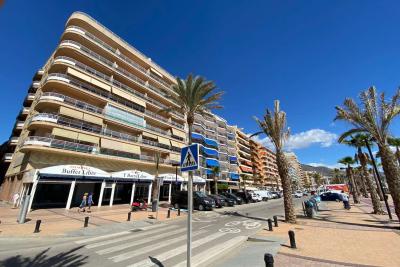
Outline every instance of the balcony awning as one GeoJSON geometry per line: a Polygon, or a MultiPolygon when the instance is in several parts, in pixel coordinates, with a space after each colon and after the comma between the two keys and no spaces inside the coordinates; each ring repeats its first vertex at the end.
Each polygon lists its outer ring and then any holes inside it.
{"type": "Polygon", "coordinates": [[[202,140],[204,139],[202,135],[197,133],[192,133],[192,137],[193,139],[202,140]]]}
{"type": "Polygon", "coordinates": [[[141,150],[139,146],[134,145],[120,142],[104,138],[101,138],[101,147],[103,148],[120,151],[126,152],[139,155],[141,154],[141,150]]]}
{"type": "Polygon", "coordinates": [[[212,159],[206,159],[206,163],[207,167],[212,167],[219,166],[219,164],[218,160],[212,159]]]}
{"type": "Polygon", "coordinates": [[[216,150],[204,147],[202,147],[204,153],[208,155],[214,156],[218,156],[218,151],[216,151],[216,150]]]}
{"type": "Polygon", "coordinates": [[[158,136],[158,142],[165,145],[170,146],[170,140],[164,137],[158,136]]]}
{"type": "Polygon", "coordinates": [[[218,144],[215,140],[207,138],[204,138],[205,143],[210,146],[217,147],[218,147],[218,144]]]}
{"type": "Polygon", "coordinates": [[[182,157],[178,154],[176,154],[170,153],[170,160],[171,160],[175,161],[180,162],[180,157],[182,157]]]}
{"type": "Polygon", "coordinates": [[[170,139],[171,146],[172,146],[180,148],[187,146],[186,145],[179,142],[178,142],[171,140],[170,139]]]}
{"type": "Polygon", "coordinates": [[[182,131],[177,130],[177,129],[172,128],[172,134],[176,136],[180,137],[184,139],[186,138],[186,133],[182,131]]]}
{"type": "Polygon", "coordinates": [[[157,140],[158,140],[158,139],[157,135],[145,132],[144,133],[143,131],[142,136],[157,140]]]}
{"type": "Polygon", "coordinates": [[[239,174],[237,173],[229,173],[229,178],[232,180],[239,180],[239,174]]]}
{"type": "Polygon", "coordinates": [[[252,168],[251,168],[244,166],[240,166],[240,169],[244,172],[251,172],[252,174],[252,168]]]}

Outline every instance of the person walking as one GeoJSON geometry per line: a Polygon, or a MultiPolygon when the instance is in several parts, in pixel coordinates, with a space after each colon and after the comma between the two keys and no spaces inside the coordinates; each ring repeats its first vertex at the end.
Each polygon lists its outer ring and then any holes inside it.
{"type": "Polygon", "coordinates": [[[349,210],[350,209],[349,200],[348,196],[347,195],[344,191],[340,192],[342,193],[341,196],[342,194],[342,199],[344,206],[344,208],[349,210]]]}
{"type": "Polygon", "coordinates": [[[84,193],[84,195],[83,195],[81,203],[79,207],[78,212],[85,212],[85,208],[87,203],[87,197],[88,193],[84,193]]]}
{"type": "Polygon", "coordinates": [[[13,209],[17,208],[18,202],[18,201],[20,197],[19,193],[15,193],[12,198],[13,205],[13,209]]]}
{"type": "Polygon", "coordinates": [[[94,204],[93,199],[93,193],[91,193],[93,192],[89,193],[87,200],[88,212],[91,212],[91,205],[92,205],[94,204]]]}

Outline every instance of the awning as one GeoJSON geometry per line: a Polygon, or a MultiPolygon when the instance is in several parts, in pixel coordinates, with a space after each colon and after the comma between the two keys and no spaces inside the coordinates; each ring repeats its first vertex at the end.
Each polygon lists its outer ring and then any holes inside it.
{"type": "Polygon", "coordinates": [[[81,120],[83,119],[83,112],[78,111],[73,109],[62,106],[61,106],[59,110],[59,114],[74,118],[81,120]]]}
{"type": "MultiPolygon", "coordinates": [[[[204,184],[206,183],[206,179],[203,178],[199,176],[193,176],[193,183],[196,184],[204,184]]],[[[184,183],[187,183],[187,179],[185,177],[184,179],[184,183]]]]}
{"type": "Polygon", "coordinates": [[[175,161],[180,162],[180,158],[181,158],[180,154],[174,154],[170,153],[170,160],[171,160],[175,161]]]}
{"type": "Polygon", "coordinates": [[[240,166],[240,169],[244,172],[252,172],[252,169],[248,167],[242,166],[240,166]]]}
{"type": "Polygon", "coordinates": [[[77,140],[78,138],[78,140],[86,142],[95,144],[99,144],[99,142],[100,138],[95,136],[90,135],[81,133],[80,134],[79,132],[77,140]]]}
{"type": "Polygon", "coordinates": [[[186,138],[186,133],[182,131],[177,130],[177,129],[172,128],[172,134],[176,136],[180,137],[184,139],[186,138]]]}
{"type": "Polygon", "coordinates": [[[84,113],[83,116],[83,120],[86,121],[96,124],[101,125],[103,125],[103,119],[89,114],[84,113]]]}
{"type": "Polygon", "coordinates": [[[218,160],[212,159],[206,159],[206,163],[207,167],[210,167],[219,166],[219,164],[218,160]]]}
{"type": "Polygon", "coordinates": [[[53,166],[45,168],[39,170],[39,174],[40,178],[54,178],[85,179],[104,179],[111,178],[110,174],[100,169],[89,166],[79,165],[56,165],[58,166],[53,166]]]}
{"type": "Polygon", "coordinates": [[[143,132],[142,135],[143,136],[153,139],[157,140],[158,139],[157,135],[151,134],[152,133],[143,132]]]}
{"type": "Polygon", "coordinates": [[[232,180],[239,180],[239,174],[237,173],[229,173],[229,178],[232,180]]]}
{"type": "Polygon", "coordinates": [[[204,139],[202,135],[197,133],[192,133],[192,139],[203,140],[204,139]]]}
{"type": "Polygon", "coordinates": [[[204,138],[205,143],[210,146],[217,147],[218,147],[218,144],[215,140],[207,138],[204,138]]]}
{"type": "Polygon", "coordinates": [[[180,148],[184,147],[187,145],[171,140],[170,139],[171,146],[177,147],[180,148]]]}
{"type": "Polygon", "coordinates": [[[115,172],[111,174],[112,178],[117,179],[119,179],[131,181],[136,181],[140,182],[141,181],[146,182],[150,182],[154,180],[154,176],[148,173],[140,171],[134,170],[123,170],[125,171],[115,172]]]}
{"type": "Polygon", "coordinates": [[[129,144],[116,141],[108,139],[102,138],[101,141],[101,147],[113,150],[121,151],[139,155],[141,154],[141,150],[139,146],[129,144]]]}
{"type": "Polygon", "coordinates": [[[53,137],[54,136],[62,137],[74,140],[77,140],[78,136],[78,133],[73,131],[61,129],[59,128],[53,128],[52,133],[53,137]]]}
{"type": "Polygon", "coordinates": [[[203,146],[202,149],[205,154],[213,156],[218,156],[218,151],[214,149],[207,148],[203,146]]]}
{"type": "Polygon", "coordinates": [[[163,180],[163,182],[167,182],[168,183],[172,182],[176,182],[180,183],[184,181],[184,178],[182,176],[171,173],[165,173],[167,174],[162,174],[158,175],[158,178],[162,178],[163,180]]]}
{"type": "Polygon", "coordinates": [[[158,139],[159,143],[169,146],[170,146],[170,140],[166,138],[159,136],[158,135],[158,139]]]}

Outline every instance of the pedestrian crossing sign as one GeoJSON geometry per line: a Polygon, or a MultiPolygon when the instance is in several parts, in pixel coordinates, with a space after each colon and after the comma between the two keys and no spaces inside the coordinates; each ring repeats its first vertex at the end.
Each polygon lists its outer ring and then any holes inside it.
{"type": "Polygon", "coordinates": [[[199,168],[199,146],[198,144],[194,144],[186,147],[183,147],[181,151],[181,162],[180,160],[181,171],[185,171],[196,170],[199,168]]]}

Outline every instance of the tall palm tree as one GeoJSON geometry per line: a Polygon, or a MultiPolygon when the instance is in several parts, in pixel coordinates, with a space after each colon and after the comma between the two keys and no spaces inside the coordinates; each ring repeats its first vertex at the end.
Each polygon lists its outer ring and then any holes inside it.
{"type": "Polygon", "coordinates": [[[214,166],[211,170],[211,171],[213,175],[214,183],[214,188],[215,186],[214,190],[215,194],[218,194],[218,186],[217,184],[218,178],[220,171],[220,167],[218,166],[214,166]]]}
{"type": "Polygon", "coordinates": [[[335,120],[342,120],[351,124],[353,128],[342,134],[342,138],[357,133],[369,133],[377,144],[381,158],[383,168],[395,208],[395,213],[400,221],[400,169],[395,155],[391,150],[387,140],[389,136],[389,128],[392,121],[400,112],[399,102],[400,98],[400,90],[397,90],[394,96],[388,102],[385,98],[384,92],[378,96],[375,87],[370,87],[368,90],[361,92],[360,97],[361,102],[360,106],[352,99],[346,97],[343,106],[337,106],[336,109],[337,112],[335,120]]]}
{"type": "Polygon", "coordinates": [[[335,183],[339,184],[343,183],[342,175],[340,169],[336,168],[334,168],[333,171],[333,181],[332,181],[335,185],[335,183]]]}
{"type": "Polygon", "coordinates": [[[284,200],[285,216],[285,221],[292,223],[296,223],[296,217],[293,203],[292,198],[292,188],[291,179],[289,175],[289,165],[283,150],[285,141],[289,138],[290,132],[287,126],[286,117],[286,113],[280,110],[280,102],[277,100],[275,100],[274,105],[274,112],[267,109],[262,121],[257,118],[255,118],[262,132],[256,133],[255,135],[263,132],[267,135],[275,147],[277,165],[279,174],[280,175],[283,189],[284,200]]]}
{"type": "Polygon", "coordinates": [[[323,183],[322,175],[320,173],[316,172],[312,174],[313,179],[317,186],[318,189],[323,183]]]}
{"type": "Polygon", "coordinates": [[[388,144],[392,146],[396,147],[396,151],[395,154],[400,165],[400,148],[399,150],[400,144],[400,138],[389,137],[387,140],[388,144]]]}
{"type": "MultiPolygon", "coordinates": [[[[215,92],[216,88],[215,84],[211,81],[206,81],[203,77],[197,76],[195,77],[191,74],[184,80],[177,77],[176,82],[171,88],[173,92],[168,92],[168,97],[177,105],[172,105],[162,111],[164,112],[175,111],[182,112],[185,116],[188,127],[189,138],[188,142],[190,146],[192,143],[192,130],[196,112],[197,114],[203,114],[210,110],[222,108],[218,102],[221,98],[223,92],[215,92]]],[[[188,265],[190,265],[191,251],[191,242],[192,238],[191,234],[192,230],[192,213],[190,208],[188,210],[188,241],[187,257],[188,265]]],[[[193,206],[193,172],[189,170],[188,189],[188,208],[193,206]]]]}
{"type": "Polygon", "coordinates": [[[346,166],[346,175],[351,185],[351,192],[353,196],[354,203],[360,203],[358,195],[356,188],[356,184],[354,180],[353,171],[353,167],[352,169],[351,165],[355,164],[355,160],[352,157],[348,156],[339,160],[338,163],[342,164],[346,166]]]}
{"type": "MultiPolygon", "coordinates": [[[[354,177],[356,184],[357,182],[358,193],[359,195],[363,195],[364,198],[369,198],[364,175],[362,170],[362,166],[358,166],[354,168],[354,177]],[[361,187],[361,191],[360,189],[361,187]]],[[[357,164],[358,162],[358,158],[356,153],[354,158],[356,162],[357,164]]]]}

